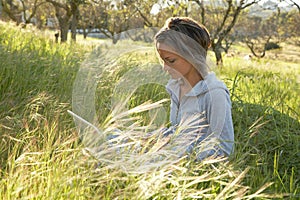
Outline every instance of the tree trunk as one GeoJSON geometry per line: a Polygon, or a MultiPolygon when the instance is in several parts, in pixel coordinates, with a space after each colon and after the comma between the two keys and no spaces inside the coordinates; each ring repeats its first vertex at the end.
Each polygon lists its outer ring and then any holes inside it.
{"type": "Polygon", "coordinates": [[[62,43],[67,41],[69,26],[70,19],[72,15],[72,14],[69,7],[68,6],[61,3],[57,2],[53,0],[45,0],[50,3],[54,6],[55,9],[55,13],[56,17],[58,20],[60,28],[60,32],[61,40],[62,43]]]}
{"type": "Polygon", "coordinates": [[[71,19],[71,39],[74,41],[76,41],[76,32],[78,21],[79,16],[79,12],[78,5],[75,3],[71,3],[72,21],[71,19]]]}
{"type": "Polygon", "coordinates": [[[201,18],[201,22],[204,26],[205,25],[206,19],[205,20],[206,12],[204,5],[204,2],[200,0],[194,0],[194,2],[196,2],[200,8],[201,12],[200,11],[201,18]]]}
{"type": "Polygon", "coordinates": [[[216,61],[216,65],[221,66],[223,65],[223,62],[221,50],[222,48],[220,44],[218,43],[212,43],[212,48],[215,54],[216,61]]]}
{"type": "MultiPolygon", "coordinates": [[[[263,58],[265,56],[266,48],[265,50],[265,46],[264,44],[264,48],[262,48],[262,53],[261,51],[259,56],[258,53],[255,52],[255,47],[253,46],[255,46],[253,42],[249,41],[246,41],[246,44],[250,50],[253,55],[258,58],[263,58]]],[[[266,44],[268,43],[271,37],[270,37],[265,44],[266,44]]]]}
{"type": "Polygon", "coordinates": [[[86,39],[89,32],[88,30],[87,32],[85,27],[83,30],[83,38],[86,39]]]}
{"type": "Polygon", "coordinates": [[[120,38],[121,33],[118,34],[114,33],[112,35],[112,40],[113,44],[116,44],[120,38]]]}
{"type": "Polygon", "coordinates": [[[71,22],[71,37],[72,41],[74,41],[75,43],[76,39],[76,35],[77,23],[76,16],[73,15],[71,22]]]}
{"type": "Polygon", "coordinates": [[[60,23],[61,41],[62,43],[67,41],[69,26],[69,20],[67,21],[63,22],[65,23],[60,23]]]}
{"type": "Polygon", "coordinates": [[[67,41],[69,27],[69,23],[70,19],[71,16],[67,14],[64,16],[62,16],[58,14],[56,16],[58,19],[60,28],[61,36],[61,41],[62,43],[67,41]]]}
{"type": "Polygon", "coordinates": [[[214,52],[215,52],[216,62],[216,63],[218,66],[222,66],[223,64],[222,55],[220,49],[216,49],[214,52]]]}

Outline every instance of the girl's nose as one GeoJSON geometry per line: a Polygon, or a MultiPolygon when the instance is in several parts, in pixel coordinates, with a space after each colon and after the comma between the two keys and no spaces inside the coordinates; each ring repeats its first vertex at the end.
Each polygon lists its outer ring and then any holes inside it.
{"type": "Polygon", "coordinates": [[[165,71],[169,71],[170,69],[170,67],[165,63],[164,62],[163,68],[165,71]]]}

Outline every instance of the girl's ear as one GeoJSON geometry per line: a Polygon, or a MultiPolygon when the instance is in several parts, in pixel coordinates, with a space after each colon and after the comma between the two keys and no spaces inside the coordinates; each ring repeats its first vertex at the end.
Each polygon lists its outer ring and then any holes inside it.
{"type": "Polygon", "coordinates": [[[211,46],[211,44],[212,42],[210,38],[209,43],[207,47],[208,48],[212,47],[211,46]]]}

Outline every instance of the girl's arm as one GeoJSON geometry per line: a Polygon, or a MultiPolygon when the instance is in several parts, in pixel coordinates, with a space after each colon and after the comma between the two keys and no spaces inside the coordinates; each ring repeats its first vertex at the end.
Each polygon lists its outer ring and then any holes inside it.
{"type": "Polygon", "coordinates": [[[215,89],[210,91],[207,95],[207,118],[209,125],[209,129],[208,131],[210,135],[209,137],[215,138],[219,141],[219,145],[216,147],[221,149],[227,156],[231,153],[233,148],[234,134],[232,118],[231,113],[231,103],[229,93],[227,90],[221,89],[215,89]]]}

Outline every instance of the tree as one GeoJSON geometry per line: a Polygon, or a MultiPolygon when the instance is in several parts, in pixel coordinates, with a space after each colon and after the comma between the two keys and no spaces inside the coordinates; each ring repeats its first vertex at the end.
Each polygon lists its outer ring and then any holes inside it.
{"type": "Polygon", "coordinates": [[[36,14],[37,11],[40,6],[46,3],[44,0],[1,0],[1,3],[3,10],[11,20],[15,21],[18,25],[19,24],[22,22],[26,24],[31,23],[36,14]]]}
{"type": "Polygon", "coordinates": [[[288,39],[288,42],[298,45],[300,45],[300,25],[299,27],[300,21],[300,16],[297,12],[296,10],[292,10],[288,12],[282,12],[279,17],[278,32],[279,36],[281,41],[287,41],[288,39]]]}
{"type": "Polygon", "coordinates": [[[88,3],[82,5],[79,10],[80,12],[80,14],[78,22],[78,29],[79,27],[82,31],[84,39],[86,39],[87,35],[94,29],[97,23],[99,17],[98,14],[97,9],[95,9],[96,5],[92,2],[88,2],[88,3]]]}
{"type": "Polygon", "coordinates": [[[69,4],[67,3],[63,3],[53,0],[45,0],[48,2],[53,5],[53,6],[55,10],[55,15],[59,23],[60,30],[60,34],[61,42],[66,42],[67,40],[68,33],[69,27],[70,19],[72,15],[71,9],[69,4]]]}
{"type": "Polygon", "coordinates": [[[167,8],[173,17],[178,16],[184,16],[188,17],[189,14],[188,7],[189,2],[185,0],[181,0],[183,1],[167,1],[167,3],[169,6],[167,8]]]}
{"type": "MultiPolygon", "coordinates": [[[[85,14],[84,20],[90,24],[94,28],[98,30],[108,38],[112,39],[113,44],[116,44],[120,38],[122,33],[123,32],[133,28],[143,27],[143,24],[139,18],[137,18],[138,14],[138,10],[133,6],[126,1],[117,1],[99,0],[94,2],[93,3],[90,12],[94,12],[95,16],[92,20],[88,20],[89,14],[85,14]]],[[[88,25],[84,25],[85,27],[88,25]]],[[[83,21],[80,22],[83,23],[83,21]]]]}
{"type": "Polygon", "coordinates": [[[49,3],[45,1],[46,3],[41,5],[37,11],[34,18],[36,19],[36,23],[35,26],[40,29],[44,28],[57,29],[58,27],[58,22],[56,19],[55,15],[55,11],[52,5],[52,4],[49,3]]]}
{"type": "Polygon", "coordinates": [[[69,28],[71,25],[71,36],[73,41],[76,41],[76,32],[78,21],[80,15],[79,10],[79,6],[86,2],[83,0],[67,0],[64,2],[53,0],[45,0],[54,6],[55,12],[56,17],[58,20],[60,28],[60,32],[61,42],[66,42],[68,34],[69,28]]]}
{"type": "Polygon", "coordinates": [[[84,0],[69,0],[70,5],[71,9],[72,16],[71,25],[71,39],[74,41],[76,41],[76,37],[78,21],[80,17],[80,13],[79,6],[84,4],[87,2],[84,0]]]}
{"type": "Polygon", "coordinates": [[[222,65],[223,62],[222,57],[222,52],[223,46],[222,48],[223,43],[236,23],[239,16],[242,11],[251,6],[257,3],[262,0],[256,0],[248,1],[244,0],[236,1],[230,0],[218,1],[214,1],[207,5],[204,1],[198,0],[192,0],[199,5],[201,18],[200,21],[209,29],[211,33],[212,45],[212,50],[214,51],[217,65],[222,65]],[[214,18],[211,16],[215,16],[214,18]]]}
{"type": "Polygon", "coordinates": [[[10,19],[18,24],[21,23],[22,19],[21,14],[21,5],[19,3],[12,0],[1,0],[1,3],[3,11],[10,19]]]}
{"type": "Polygon", "coordinates": [[[295,44],[299,44],[299,35],[300,29],[298,25],[300,22],[300,15],[297,14],[295,9],[288,12],[283,12],[283,9],[278,9],[278,5],[273,4],[276,5],[268,8],[272,10],[272,14],[266,18],[267,17],[261,17],[257,15],[253,15],[250,17],[244,17],[250,15],[246,14],[242,18],[240,22],[236,25],[235,29],[238,33],[239,39],[245,43],[251,51],[254,56],[260,58],[264,57],[267,50],[274,48],[279,48],[278,43],[287,41],[295,44]]]}
{"type": "Polygon", "coordinates": [[[128,0],[125,2],[133,8],[130,9],[138,11],[137,12],[135,16],[135,21],[139,21],[140,22],[138,26],[130,26],[131,29],[140,28],[144,29],[142,30],[144,31],[138,30],[133,32],[132,29],[128,35],[132,40],[141,40],[147,42],[153,42],[153,38],[157,31],[158,31],[158,27],[161,27],[164,23],[167,18],[167,17],[172,16],[175,9],[175,7],[172,11],[167,5],[164,8],[164,2],[163,1],[151,0],[147,1],[139,0],[134,1],[132,0],[128,0]]]}

